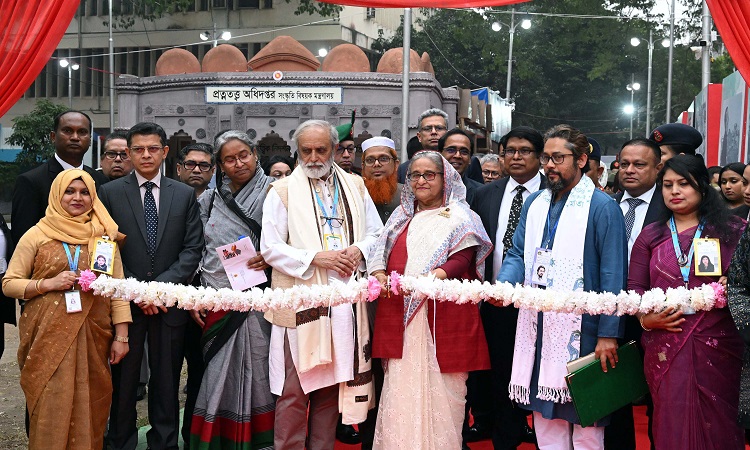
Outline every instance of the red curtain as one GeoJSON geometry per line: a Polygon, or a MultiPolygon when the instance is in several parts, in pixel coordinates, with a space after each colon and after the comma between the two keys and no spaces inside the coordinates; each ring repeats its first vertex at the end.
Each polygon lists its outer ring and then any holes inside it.
{"type": "Polygon", "coordinates": [[[383,8],[464,8],[479,7],[502,6],[526,2],[530,0],[319,0],[328,3],[362,7],[383,8]]]}
{"type": "Polygon", "coordinates": [[[746,82],[750,83],[750,1],[744,0],[706,0],[717,29],[734,63],[746,82]]]}
{"type": "Polygon", "coordinates": [[[72,20],[81,0],[0,0],[0,29],[2,33],[0,40],[0,118],[4,115],[23,95],[46,65],[72,20]]]}

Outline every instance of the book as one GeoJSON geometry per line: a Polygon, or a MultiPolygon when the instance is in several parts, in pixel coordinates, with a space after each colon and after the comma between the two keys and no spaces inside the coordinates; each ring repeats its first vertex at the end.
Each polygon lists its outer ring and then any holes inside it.
{"type": "Polygon", "coordinates": [[[567,372],[570,374],[596,360],[595,353],[593,352],[585,356],[570,361],[566,364],[567,372]]]}
{"type": "Polygon", "coordinates": [[[643,368],[643,360],[633,340],[617,349],[618,362],[615,368],[608,367],[608,372],[603,372],[600,361],[596,359],[572,372],[565,377],[577,413],[582,426],[590,426],[615,411],[645,395],[648,391],[643,368]]]}

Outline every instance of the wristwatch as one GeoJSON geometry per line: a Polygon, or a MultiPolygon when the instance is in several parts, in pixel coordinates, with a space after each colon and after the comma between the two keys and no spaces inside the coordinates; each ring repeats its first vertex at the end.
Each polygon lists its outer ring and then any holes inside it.
{"type": "Polygon", "coordinates": [[[129,337],[125,336],[121,336],[115,335],[114,337],[114,341],[119,342],[128,343],[129,341],[129,337]]]}

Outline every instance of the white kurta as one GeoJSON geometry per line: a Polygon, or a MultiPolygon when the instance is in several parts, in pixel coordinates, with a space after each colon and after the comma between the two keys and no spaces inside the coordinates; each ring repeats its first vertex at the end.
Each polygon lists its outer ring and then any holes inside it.
{"type": "MultiPolygon", "coordinates": [[[[317,251],[291,247],[288,243],[288,212],[276,191],[272,188],[267,195],[263,208],[262,233],[260,241],[260,249],[265,261],[275,269],[291,277],[307,280],[313,276],[314,268],[311,264],[317,251]]],[[[341,305],[331,308],[331,322],[333,342],[333,362],[302,373],[298,373],[302,390],[306,393],[353,379],[354,329],[353,323],[354,317],[351,305],[341,305]],[[336,355],[348,355],[338,359],[336,355]]],[[[284,335],[288,335],[291,354],[296,368],[298,365],[297,329],[273,325],[271,339],[269,357],[269,374],[272,394],[281,395],[285,379],[284,360],[284,335]]],[[[355,244],[366,258],[382,229],[383,224],[369,195],[365,190],[365,237],[355,244]]],[[[330,176],[328,182],[319,179],[313,180],[314,187],[320,190],[320,197],[327,210],[333,206],[333,187],[330,176]]],[[[335,271],[327,270],[328,280],[343,280],[335,271]]],[[[315,227],[317,218],[310,217],[311,227],[315,227]]],[[[325,224],[324,233],[331,233],[329,226],[325,224]]],[[[360,266],[360,271],[366,271],[365,261],[360,266]]]]}

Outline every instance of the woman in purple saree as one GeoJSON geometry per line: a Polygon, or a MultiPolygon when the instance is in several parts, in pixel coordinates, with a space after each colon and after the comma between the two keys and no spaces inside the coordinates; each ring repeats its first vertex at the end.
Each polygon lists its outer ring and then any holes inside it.
{"type": "MultiPolygon", "coordinates": [[[[724,450],[744,448],[744,432],[737,422],[741,363],[744,345],[727,308],[696,312],[671,309],[639,316],[644,331],[642,341],[645,352],[644,370],[654,404],[653,423],[654,444],[658,450],[681,449],[709,449],[724,450]]],[[[627,287],[640,293],[653,288],[697,287],[710,282],[726,282],[725,275],[745,224],[743,220],[730,215],[717,192],[710,187],[708,173],[701,159],[689,155],[680,155],[668,160],[659,175],[658,182],[670,213],[664,220],[644,228],[633,247],[627,287]],[[692,249],[693,238],[719,238],[721,276],[696,276],[692,249]]]]}

